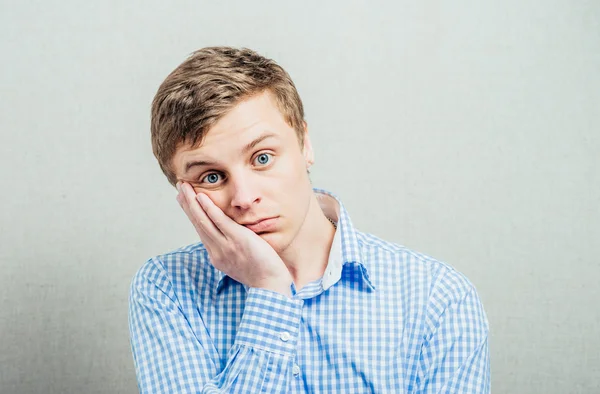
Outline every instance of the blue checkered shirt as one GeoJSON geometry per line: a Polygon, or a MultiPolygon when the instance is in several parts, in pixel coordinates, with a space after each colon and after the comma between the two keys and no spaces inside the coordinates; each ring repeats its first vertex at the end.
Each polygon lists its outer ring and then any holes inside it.
{"type": "Polygon", "coordinates": [[[444,263],[355,229],[339,199],[327,191],[315,189],[321,207],[327,216],[338,223],[324,276],[297,291],[292,284],[292,298],[265,289],[249,288],[218,271],[210,263],[207,251],[200,242],[148,260],[135,275],[131,286],[129,315],[131,344],[140,393],[490,393],[490,377],[487,317],[474,287],[463,275],[444,263]]]}

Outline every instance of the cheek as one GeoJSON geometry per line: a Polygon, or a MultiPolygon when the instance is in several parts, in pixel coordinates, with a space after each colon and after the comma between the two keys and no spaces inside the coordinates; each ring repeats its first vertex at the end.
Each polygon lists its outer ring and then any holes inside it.
{"type": "Polygon", "coordinates": [[[297,190],[305,186],[308,179],[305,160],[303,156],[298,154],[290,158],[280,165],[279,173],[281,178],[286,185],[292,189],[297,190]]]}
{"type": "Polygon", "coordinates": [[[211,191],[207,190],[195,189],[196,194],[197,193],[203,193],[207,195],[216,206],[220,208],[223,212],[227,212],[227,199],[225,193],[221,191],[211,191]]]}
{"type": "Polygon", "coordinates": [[[299,220],[304,216],[312,194],[312,187],[306,169],[304,158],[300,156],[299,160],[291,161],[285,169],[283,174],[280,178],[282,183],[279,188],[281,195],[279,199],[286,208],[288,212],[293,212],[293,216],[299,220]]]}
{"type": "Polygon", "coordinates": [[[307,175],[299,171],[297,167],[288,167],[279,172],[277,176],[272,178],[265,186],[262,191],[263,195],[266,199],[274,202],[281,207],[285,207],[286,211],[296,211],[305,199],[307,192],[311,190],[310,183],[304,179],[307,175]]]}

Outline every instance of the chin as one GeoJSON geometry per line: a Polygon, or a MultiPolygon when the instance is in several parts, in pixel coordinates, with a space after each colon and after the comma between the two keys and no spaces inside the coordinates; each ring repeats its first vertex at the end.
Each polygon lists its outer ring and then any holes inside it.
{"type": "Polygon", "coordinates": [[[278,253],[279,253],[284,250],[286,246],[281,234],[277,232],[266,232],[268,233],[259,234],[260,237],[264,240],[278,253]]]}

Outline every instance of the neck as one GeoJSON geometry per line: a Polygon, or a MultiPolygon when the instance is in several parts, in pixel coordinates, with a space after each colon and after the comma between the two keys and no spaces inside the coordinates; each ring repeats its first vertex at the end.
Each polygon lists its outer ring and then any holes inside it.
{"type": "Polygon", "coordinates": [[[299,232],[290,245],[280,255],[291,274],[298,291],[308,283],[322,277],[327,266],[329,255],[335,232],[335,228],[322,211],[314,192],[311,196],[308,212],[305,220],[299,232]]]}

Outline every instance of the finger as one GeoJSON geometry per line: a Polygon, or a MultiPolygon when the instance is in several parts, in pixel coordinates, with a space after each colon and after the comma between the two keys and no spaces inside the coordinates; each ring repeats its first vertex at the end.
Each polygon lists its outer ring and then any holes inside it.
{"type": "Polygon", "coordinates": [[[190,211],[189,206],[182,192],[179,189],[177,194],[176,199],[182,209],[196,230],[201,240],[208,248],[208,244],[214,242],[207,234],[197,220],[190,211]]]}
{"type": "Polygon", "coordinates": [[[177,199],[181,206],[184,211],[198,232],[205,236],[205,239],[209,234],[208,230],[211,223],[206,214],[202,215],[202,212],[194,212],[193,209],[194,200],[189,198],[189,191],[184,183],[178,183],[178,189],[179,193],[177,199]]]}
{"type": "Polygon", "coordinates": [[[193,225],[198,235],[200,240],[205,248],[208,252],[210,256],[213,256],[213,252],[216,250],[215,247],[218,247],[218,243],[205,232],[203,226],[196,223],[196,217],[195,219],[189,210],[189,206],[180,192],[176,198],[181,207],[193,225]]]}
{"type": "Polygon", "coordinates": [[[225,214],[207,195],[203,193],[196,194],[196,198],[199,203],[201,207],[219,231],[226,237],[233,235],[236,230],[239,226],[236,222],[225,214]]]}
{"type": "Polygon", "coordinates": [[[184,204],[187,210],[187,214],[195,225],[196,229],[203,232],[211,239],[215,241],[220,241],[224,236],[200,205],[196,199],[196,194],[192,187],[185,182],[180,184],[180,192],[183,196],[184,204]]]}

